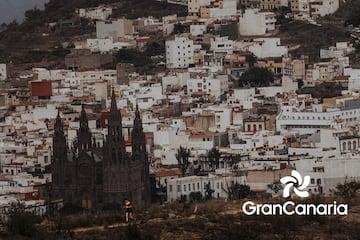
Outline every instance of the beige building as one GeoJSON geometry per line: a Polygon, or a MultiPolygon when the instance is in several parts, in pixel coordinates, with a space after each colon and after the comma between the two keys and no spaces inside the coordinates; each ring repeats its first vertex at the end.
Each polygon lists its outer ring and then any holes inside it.
{"type": "Polygon", "coordinates": [[[96,24],[96,34],[97,38],[103,38],[112,37],[115,41],[119,38],[125,37],[127,35],[131,35],[134,33],[134,29],[132,20],[125,19],[123,18],[124,19],[119,19],[115,21],[97,21],[96,24]]]}
{"type": "Polygon", "coordinates": [[[187,128],[194,130],[203,131],[208,131],[209,128],[211,128],[215,127],[215,116],[213,113],[204,111],[203,113],[200,113],[192,115],[184,116],[183,118],[187,128]]]}
{"type": "Polygon", "coordinates": [[[281,1],[279,0],[261,0],[260,3],[260,9],[265,10],[271,10],[279,8],[281,5],[281,1]]]}

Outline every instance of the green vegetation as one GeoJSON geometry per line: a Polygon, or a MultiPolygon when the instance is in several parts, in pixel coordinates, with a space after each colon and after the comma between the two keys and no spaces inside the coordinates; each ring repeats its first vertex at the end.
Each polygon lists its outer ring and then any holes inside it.
{"type": "Polygon", "coordinates": [[[215,32],[215,34],[219,34],[221,36],[228,36],[230,40],[238,40],[239,34],[239,29],[237,24],[230,24],[228,25],[221,25],[219,30],[217,31],[219,32],[215,32]]]}
{"type": "Polygon", "coordinates": [[[213,148],[207,152],[207,159],[209,164],[209,168],[212,170],[219,168],[220,159],[221,155],[220,151],[216,148],[213,148]]]}
{"type": "Polygon", "coordinates": [[[37,216],[33,213],[25,210],[25,206],[23,204],[17,203],[12,203],[9,209],[8,215],[8,219],[6,223],[7,230],[11,233],[17,235],[19,235],[27,237],[34,237],[37,235],[37,231],[34,225],[40,222],[41,222],[41,218],[37,216]]]}
{"type": "Polygon", "coordinates": [[[176,158],[178,162],[178,165],[182,172],[182,176],[186,176],[185,175],[190,163],[189,161],[190,153],[190,149],[188,149],[185,147],[180,146],[180,147],[175,155],[176,158]]]}
{"type": "Polygon", "coordinates": [[[290,53],[295,57],[299,57],[302,55],[309,56],[309,63],[320,61],[319,52],[321,48],[327,48],[330,46],[334,46],[336,42],[342,41],[351,40],[349,32],[342,27],[338,27],[332,24],[323,24],[322,26],[318,26],[304,22],[298,21],[291,21],[293,22],[286,23],[280,26],[279,32],[276,36],[281,38],[281,45],[289,45],[293,47],[298,46],[296,49],[290,49],[290,53]]]}
{"type": "Polygon", "coordinates": [[[250,68],[246,73],[241,76],[237,84],[238,87],[261,87],[270,86],[271,83],[273,83],[274,79],[273,73],[265,68],[253,67],[255,68],[250,68]]]}
{"type": "Polygon", "coordinates": [[[355,180],[350,181],[346,180],[345,182],[341,184],[339,183],[334,191],[334,194],[338,196],[342,197],[347,200],[348,200],[355,197],[360,188],[360,182],[354,181],[355,180]]]}
{"type": "MultiPolygon", "coordinates": [[[[138,220],[135,224],[125,225],[120,211],[113,211],[76,214],[58,217],[54,219],[46,220],[40,225],[34,225],[35,231],[42,234],[30,237],[15,234],[4,230],[0,230],[0,239],[9,240],[36,239],[40,240],[45,239],[63,240],[68,239],[126,240],[131,239],[209,239],[287,239],[359,239],[360,233],[358,226],[359,210],[359,199],[356,194],[350,199],[354,204],[350,206],[349,214],[346,218],[339,216],[332,217],[322,216],[246,216],[241,213],[242,204],[245,200],[228,201],[226,202],[217,200],[186,202],[181,203],[175,202],[162,206],[154,205],[145,211],[137,209],[134,213],[138,220]]],[[[312,196],[301,203],[331,203],[335,200],[339,203],[345,201],[336,197],[330,197],[312,196]]],[[[269,199],[263,200],[258,198],[253,200],[258,203],[267,202],[280,203],[284,200],[269,199]]],[[[246,193],[246,186],[242,189],[246,193]]]]}
{"type": "Polygon", "coordinates": [[[301,94],[311,94],[313,98],[318,98],[318,99],[335,97],[336,96],[341,96],[341,91],[344,90],[341,85],[332,83],[330,82],[325,82],[320,84],[319,84],[314,87],[304,87],[298,90],[298,93],[301,94]]]}
{"type": "Polygon", "coordinates": [[[156,57],[162,56],[165,52],[165,48],[164,43],[153,42],[146,45],[144,51],[140,51],[139,49],[133,49],[135,48],[128,49],[124,48],[119,50],[116,56],[116,59],[115,66],[117,62],[126,63],[130,63],[134,65],[137,71],[137,72],[142,73],[146,72],[147,73],[152,72],[155,67],[156,69],[156,63],[159,62],[152,58],[153,57],[158,56],[156,57]]]}
{"type": "Polygon", "coordinates": [[[341,18],[345,21],[345,25],[347,25],[351,24],[355,26],[359,26],[360,24],[360,14],[359,16],[360,8],[360,1],[356,0],[347,0],[345,3],[341,4],[339,9],[338,10],[334,15],[336,17],[341,18]]]}

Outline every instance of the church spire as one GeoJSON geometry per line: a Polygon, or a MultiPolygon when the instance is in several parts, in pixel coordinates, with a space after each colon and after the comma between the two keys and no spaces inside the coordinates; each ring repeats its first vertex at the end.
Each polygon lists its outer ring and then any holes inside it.
{"type": "Polygon", "coordinates": [[[138,104],[136,104],[135,116],[134,123],[134,129],[136,129],[138,131],[142,132],[143,128],[142,127],[142,122],[139,109],[138,106],[138,104]]]}
{"type": "Polygon", "coordinates": [[[106,145],[109,162],[113,163],[122,162],[125,158],[125,145],[122,133],[122,117],[120,112],[117,108],[116,100],[115,96],[114,89],[112,91],[110,111],[108,115],[108,134],[106,142],[106,145]]]}
{"type": "Polygon", "coordinates": [[[80,129],[84,129],[88,128],[88,121],[84,105],[82,105],[82,109],[80,115],[80,120],[79,118],[80,124],[80,129]]]}
{"type": "Polygon", "coordinates": [[[136,105],[135,115],[133,128],[132,133],[132,149],[133,159],[139,156],[137,155],[139,154],[146,154],[146,144],[145,135],[143,131],[142,122],[138,105],[136,105]]]}
{"type": "Polygon", "coordinates": [[[118,111],[116,101],[114,89],[113,87],[112,90],[111,103],[110,112],[116,112],[118,111]]]}
{"type": "Polygon", "coordinates": [[[80,154],[80,151],[91,148],[92,144],[91,146],[92,140],[91,142],[92,136],[88,124],[88,120],[84,105],[82,105],[82,109],[80,115],[79,122],[80,120],[80,127],[78,131],[78,150],[80,154]]]}
{"type": "Polygon", "coordinates": [[[60,111],[59,110],[56,118],[55,123],[55,124],[54,128],[55,132],[59,133],[63,133],[63,126],[60,115],[60,111]]]}
{"type": "Polygon", "coordinates": [[[59,161],[62,159],[66,158],[67,150],[66,138],[65,137],[63,126],[60,115],[60,114],[59,110],[56,118],[54,127],[53,144],[53,155],[54,161],[59,161]]]}

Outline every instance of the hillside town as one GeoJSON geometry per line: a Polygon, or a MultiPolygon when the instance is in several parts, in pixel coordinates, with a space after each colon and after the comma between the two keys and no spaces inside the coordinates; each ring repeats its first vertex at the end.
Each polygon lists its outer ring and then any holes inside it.
{"type": "MultiPolygon", "coordinates": [[[[165,203],[179,200],[186,201],[198,198],[230,200],[243,198],[242,186],[248,186],[253,195],[278,197],[282,192],[280,179],[290,174],[292,168],[312,178],[307,189],[312,194],[328,195],[340,183],[350,180],[360,180],[360,128],[360,65],[351,58],[358,51],[360,30],[355,26],[348,26],[349,37],[315,50],[316,58],[292,53],[302,47],[298,44],[284,44],[279,32],[284,22],[300,22],[316,29],[322,27],[324,18],[336,12],[344,2],[340,0],[168,0],[167,4],[183,6],[187,11],[186,16],[174,14],[160,18],[151,16],[134,19],[114,17],[115,5],[111,4],[78,9],[73,13],[77,18],[90,23],[96,30],[90,34],[73,37],[72,42],[60,43],[70,51],[65,55],[63,68],[40,67],[22,68],[11,62],[3,62],[0,67],[0,213],[3,221],[12,202],[20,201],[40,215],[49,215],[63,207],[76,206],[85,209],[95,209],[110,205],[122,204],[123,199],[130,199],[135,204],[165,203]]],[[[70,28],[73,21],[58,23],[48,23],[53,27],[70,28]]]]}

